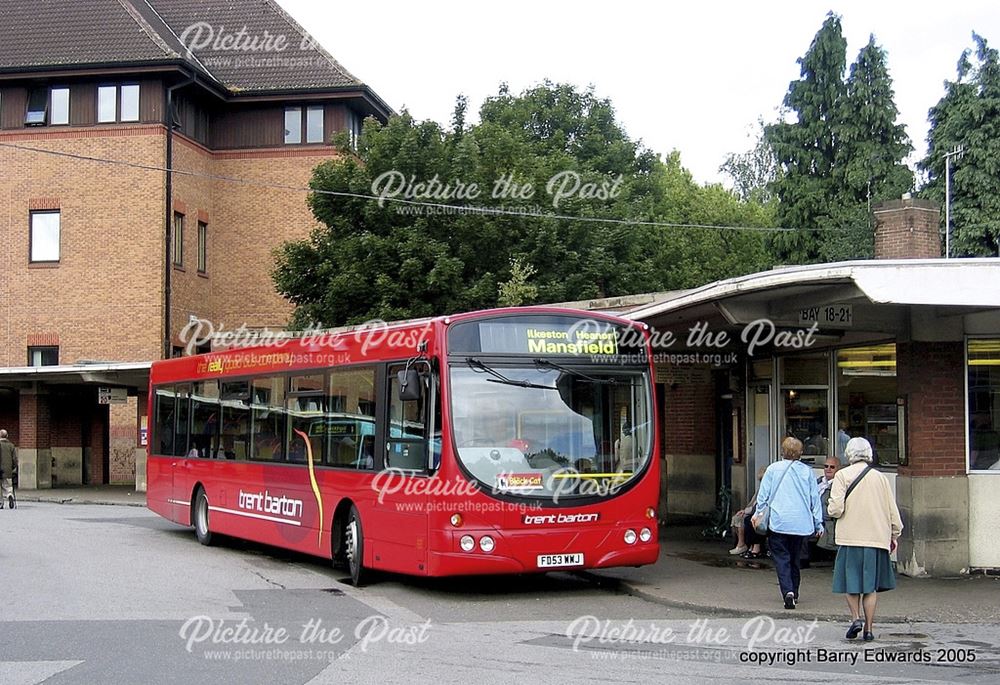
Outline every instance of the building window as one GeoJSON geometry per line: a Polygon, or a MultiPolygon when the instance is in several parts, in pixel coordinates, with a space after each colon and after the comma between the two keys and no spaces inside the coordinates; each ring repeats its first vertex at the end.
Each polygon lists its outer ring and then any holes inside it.
{"type": "Polygon", "coordinates": [[[896,347],[894,343],[839,349],[836,354],[837,404],[837,429],[835,443],[835,455],[843,460],[846,444],[851,437],[864,437],[871,444],[876,464],[884,466],[898,466],[900,453],[899,412],[897,404],[896,347]]]}
{"type": "Polygon", "coordinates": [[[184,215],[178,212],[174,212],[174,223],[172,237],[172,261],[174,266],[179,267],[183,267],[183,245],[184,223],[184,215]]]}
{"type": "Polygon", "coordinates": [[[285,144],[300,144],[304,142],[309,143],[325,143],[325,106],[319,106],[308,106],[304,111],[302,107],[290,107],[285,109],[284,138],[285,144]]]}
{"type": "Polygon", "coordinates": [[[130,84],[121,86],[121,121],[126,122],[134,122],[139,121],[139,84],[130,84]]]}
{"type": "Polygon", "coordinates": [[[47,123],[48,105],[49,94],[47,89],[38,88],[31,91],[29,95],[25,121],[26,126],[43,126],[47,123]]]}
{"type": "Polygon", "coordinates": [[[357,149],[362,131],[363,125],[362,118],[352,110],[347,110],[347,120],[346,124],[348,136],[349,144],[353,149],[357,149]]]}
{"type": "Polygon", "coordinates": [[[58,365],[58,346],[28,346],[28,366],[34,367],[43,366],[54,366],[58,365]]]}
{"type": "Polygon", "coordinates": [[[207,272],[207,223],[199,221],[198,224],[198,263],[197,268],[198,272],[203,274],[207,272]]]}
{"type": "Polygon", "coordinates": [[[787,357],[780,359],[781,402],[779,406],[784,424],[782,438],[790,436],[798,438],[803,444],[803,458],[815,463],[832,454],[828,431],[829,427],[829,357],[825,352],[787,357]]]}
{"type": "Polygon", "coordinates": [[[98,123],[104,123],[115,122],[117,119],[117,86],[100,86],[98,89],[98,123]]]}
{"type": "Polygon", "coordinates": [[[285,109],[284,140],[285,144],[298,144],[302,142],[302,109],[298,107],[285,109]]]}
{"type": "Polygon", "coordinates": [[[969,470],[987,470],[1000,472],[1000,338],[990,339],[970,339],[967,346],[969,443],[969,470]]]}
{"type": "Polygon", "coordinates": [[[32,211],[30,215],[30,262],[58,262],[60,258],[60,211],[32,211]]]}
{"type": "Polygon", "coordinates": [[[69,125],[69,114],[70,107],[69,88],[63,87],[52,89],[50,94],[51,108],[50,124],[55,125],[69,125]]]}
{"type": "Polygon", "coordinates": [[[98,87],[98,123],[130,122],[139,121],[139,100],[140,88],[138,84],[120,85],[107,85],[98,87]]]}
{"type": "Polygon", "coordinates": [[[311,106],[307,108],[306,143],[324,143],[324,106],[311,106]]]}
{"type": "Polygon", "coordinates": [[[65,87],[51,88],[36,88],[29,93],[25,121],[26,126],[64,125],[69,124],[69,89],[65,87]]]}

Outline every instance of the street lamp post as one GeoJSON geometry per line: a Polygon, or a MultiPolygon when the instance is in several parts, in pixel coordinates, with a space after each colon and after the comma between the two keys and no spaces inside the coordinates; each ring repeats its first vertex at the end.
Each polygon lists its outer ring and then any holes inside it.
{"type": "Polygon", "coordinates": [[[945,204],[946,218],[946,250],[945,257],[950,259],[950,235],[951,231],[950,214],[950,168],[952,158],[961,159],[964,152],[964,145],[958,145],[951,151],[944,154],[946,177],[946,200],[945,204]]]}

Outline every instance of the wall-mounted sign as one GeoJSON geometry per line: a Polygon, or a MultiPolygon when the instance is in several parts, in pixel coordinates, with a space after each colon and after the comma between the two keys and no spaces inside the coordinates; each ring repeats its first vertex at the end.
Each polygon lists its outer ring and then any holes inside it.
{"type": "Polygon", "coordinates": [[[832,328],[848,328],[853,327],[853,305],[847,304],[833,304],[802,308],[799,312],[799,324],[806,325],[817,324],[821,327],[832,328]]]}
{"type": "Polygon", "coordinates": [[[123,404],[127,403],[127,389],[123,388],[114,388],[100,387],[98,390],[98,404],[123,404]]]}

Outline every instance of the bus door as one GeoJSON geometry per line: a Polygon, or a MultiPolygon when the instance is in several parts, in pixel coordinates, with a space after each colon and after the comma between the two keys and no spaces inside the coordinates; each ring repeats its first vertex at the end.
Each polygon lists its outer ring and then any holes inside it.
{"type": "Polygon", "coordinates": [[[427,556],[428,516],[434,498],[426,493],[433,488],[430,483],[440,458],[440,412],[430,410],[438,405],[438,398],[429,363],[422,361],[409,366],[408,382],[400,375],[408,369],[402,364],[389,365],[384,383],[387,400],[384,404],[382,427],[383,442],[382,467],[389,472],[383,474],[372,512],[371,524],[366,527],[366,537],[371,539],[371,563],[382,569],[413,574],[423,574],[427,556]]]}
{"type": "Polygon", "coordinates": [[[190,510],[190,492],[184,492],[181,486],[185,457],[188,451],[190,428],[190,402],[191,388],[190,384],[181,384],[157,390],[158,411],[164,416],[158,422],[158,453],[166,458],[156,467],[161,469],[156,475],[156,479],[162,479],[162,494],[167,504],[168,517],[172,520],[187,523],[190,510]]]}

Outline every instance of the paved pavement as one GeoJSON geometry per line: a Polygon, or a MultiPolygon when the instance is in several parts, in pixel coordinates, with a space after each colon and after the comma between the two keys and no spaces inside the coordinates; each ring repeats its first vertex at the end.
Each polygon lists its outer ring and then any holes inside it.
{"type": "MultiPolygon", "coordinates": [[[[660,559],[656,565],[589,572],[585,576],[615,583],[628,594],[666,606],[714,613],[721,616],[748,617],[763,614],[774,616],[846,621],[847,610],[844,598],[831,592],[832,563],[817,563],[803,571],[799,606],[792,612],[783,609],[776,577],[770,560],[748,561],[727,554],[733,542],[705,540],[700,537],[701,525],[664,525],[660,559]]],[[[913,578],[897,575],[897,589],[879,596],[877,623],[899,623],[921,621],[948,623],[1000,623],[1000,577],[978,576],[943,579],[913,578]]],[[[146,495],[127,486],[100,486],[18,492],[19,501],[144,506],[146,495]]]]}
{"type": "MultiPolygon", "coordinates": [[[[626,591],[634,595],[670,606],[716,612],[720,615],[747,616],[762,614],[845,621],[848,614],[844,596],[832,594],[832,562],[813,563],[811,567],[802,571],[799,606],[794,610],[784,610],[776,577],[771,560],[749,561],[728,555],[732,541],[714,541],[701,539],[699,526],[664,526],[660,560],[654,565],[637,568],[611,569],[593,572],[594,576],[618,580],[626,591]]],[[[979,575],[945,579],[911,578],[897,574],[897,589],[879,595],[876,623],[927,621],[949,623],[1000,623],[1000,577],[979,575]]]]}
{"type": "Polygon", "coordinates": [[[19,502],[47,502],[63,504],[81,504],[122,505],[142,507],[146,506],[145,492],[136,492],[134,486],[104,485],[102,486],[85,486],[68,488],[64,487],[38,490],[17,490],[17,498],[19,502]]]}

